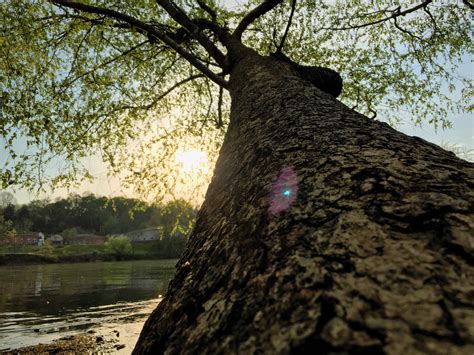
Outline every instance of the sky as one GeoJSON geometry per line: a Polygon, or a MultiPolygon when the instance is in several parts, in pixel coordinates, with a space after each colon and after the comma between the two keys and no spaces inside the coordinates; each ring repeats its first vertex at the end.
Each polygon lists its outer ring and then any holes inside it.
{"type": "MultiPolygon", "coordinates": [[[[411,136],[417,136],[438,145],[454,147],[465,152],[470,151],[469,160],[474,160],[474,118],[472,114],[451,114],[449,118],[453,125],[453,128],[444,130],[440,128],[438,130],[426,123],[421,126],[416,126],[410,121],[409,117],[404,117],[404,113],[400,113],[401,123],[395,128],[404,133],[411,136]]],[[[43,193],[39,194],[31,193],[25,190],[15,190],[11,189],[5,190],[13,193],[18,203],[23,204],[35,199],[65,197],[69,193],[80,193],[90,192],[97,195],[116,196],[123,196],[134,197],[133,191],[123,188],[118,178],[110,177],[107,172],[107,167],[98,156],[92,156],[83,160],[84,165],[87,167],[94,177],[94,181],[84,183],[78,188],[69,190],[63,189],[59,189],[53,192],[43,193]]],[[[457,72],[465,77],[473,78],[472,57],[466,57],[457,72]]],[[[229,7],[233,7],[233,2],[242,3],[234,0],[219,0],[229,7]]],[[[195,156],[191,154],[187,159],[191,160],[195,159],[195,156]]],[[[184,162],[184,164],[192,164],[192,161],[188,163],[184,162]]],[[[0,163],[3,162],[0,155],[0,163]]]]}

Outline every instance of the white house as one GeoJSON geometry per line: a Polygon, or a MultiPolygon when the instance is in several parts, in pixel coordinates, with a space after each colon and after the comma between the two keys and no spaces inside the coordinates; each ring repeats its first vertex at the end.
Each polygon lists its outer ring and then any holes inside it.
{"type": "Polygon", "coordinates": [[[55,234],[48,238],[48,240],[50,240],[53,245],[62,245],[64,240],[62,236],[58,234],[55,234]]]}
{"type": "Polygon", "coordinates": [[[154,228],[149,228],[130,232],[123,234],[133,243],[144,242],[148,242],[160,240],[162,236],[163,232],[162,233],[162,228],[158,227],[152,227],[154,228]]]}

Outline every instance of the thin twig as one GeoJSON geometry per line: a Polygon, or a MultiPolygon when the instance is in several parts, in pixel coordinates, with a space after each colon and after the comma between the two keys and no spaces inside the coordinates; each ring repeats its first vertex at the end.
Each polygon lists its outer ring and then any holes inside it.
{"type": "Polygon", "coordinates": [[[163,93],[154,99],[150,104],[143,106],[132,106],[122,108],[124,109],[143,109],[148,110],[152,108],[159,101],[176,89],[182,85],[190,81],[195,80],[195,79],[204,77],[204,75],[202,74],[195,74],[176,83],[171,87],[163,93]]]}
{"type": "Polygon", "coordinates": [[[400,26],[397,21],[397,17],[393,18],[394,22],[394,26],[399,30],[404,33],[414,38],[415,38],[420,41],[424,41],[422,40],[424,39],[414,34],[408,30],[405,29],[400,26]]]}
{"type": "Polygon", "coordinates": [[[217,128],[222,128],[223,126],[222,112],[223,94],[223,88],[221,87],[219,87],[218,107],[218,117],[217,128]]]}
{"type": "Polygon", "coordinates": [[[360,89],[357,85],[357,93],[356,102],[354,106],[350,108],[352,109],[350,110],[355,110],[358,106],[359,105],[360,93],[360,89]]]}
{"type": "Polygon", "coordinates": [[[296,3],[297,0],[293,0],[292,2],[292,6],[289,18],[284,34],[278,47],[277,48],[276,52],[279,53],[281,53],[287,36],[291,25],[293,16],[294,14],[296,3]]]}
{"type": "Polygon", "coordinates": [[[420,4],[411,8],[409,8],[403,11],[399,11],[401,10],[400,6],[389,11],[393,13],[391,15],[378,20],[358,25],[352,25],[340,27],[326,27],[322,29],[331,30],[347,30],[361,28],[370,26],[378,24],[399,17],[404,16],[408,14],[418,10],[430,4],[434,0],[425,0],[420,4]]]}
{"type": "Polygon", "coordinates": [[[70,86],[71,85],[75,82],[81,78],[90,74],[98,69],[102,68],[110,64],[127,55],[149,42],[148,40],[142,42],[115,56],[109,59],[90,70],[83,73],[82,73],[73,79],[69,81],[65,80],[65,83],[70,86]]]}
{"type": "Polygon", "coordinates": [[[205,82],[209,97],[209,103],[206,115],[206,117],[208,117],[210,116],[213,103],[213,99],[212,92],[209,82],[209,81],[206,80],[205,82]]]}
{"type": "Polygon", "coordinates": [[[86,40],[87,38],[90,34],[93,28],[93,27],[92,23],[91,25],[84,35],[76,49],[74,54],[73,59],[69,72],[66,77],[67,78],[70,76],[75,68],[77,62],[78,56],[83,44],[86,40]]]}
{"type": "Polygon", "coordinates": [[[440,31],[439,30],[435,19],[430,11],[427,6],[422,9],[428,14],[428,15],[433,25],[434,31],[434,32],[439,34],[441,35],[445,35],[440,31]]]}

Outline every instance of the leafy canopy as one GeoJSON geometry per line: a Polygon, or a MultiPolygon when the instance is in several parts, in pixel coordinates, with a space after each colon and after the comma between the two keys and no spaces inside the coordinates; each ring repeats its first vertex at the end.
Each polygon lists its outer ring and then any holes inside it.
{"type": "Polygon", "coordinates": [[[10,205],[0,206],[0,236],[8,233],[2,231],[14,230],[19,233],[26,233],[40,231],[47,235],[61,234],[64,238],[73,238],[78,234],[90,233],[99,235],[122,234],[148,228],[154,228],[161,229],[166,236],[177,234],[187,235],[193,226],[197,211],[187,202],[182,200],[171,201],[165,204],[149,204],[140,200],[121,197],[114,197],[109,199],[103,196],[97,196],[90,194],[79,195],[71,194],[66,198],[58,199],[54,201],[44,200],[37,200],[21,206],[10,205]]]}
{"type": "MultiPolygon", "coordinates": [[[[448,113],[470,110],[469,101],[473,94],[472,82],[456,73],[457,66],[473,52],[472,35],[472,5],[471,1],[325,0],[249,0],[240,8],[231,0],[161,0],[155,1],[51,0],[5,0],[0,5],[1,26],[0,39],[0,131],[3,138],[0,177],[2,189],[12,184],[18,187],[69,186],[82,178],[91,178],[91,174],[82,163],[84,157],[97,154],[110,166],[112,173],[119,174],[142,195],[160,199],[176,188],[177,180],[170,158],[183,143],[204,149],[215,160],[227,124],[230,101],[225,89],[230,68],[228,59],[232,56],[232,44],[239,41],[265,55],[282,48],[284,53],[298,63],[326,66],[339,71],[344,79],[344,90],[340,99],[358,111],[395,122],[403,111],[417,123],[427,121],[435,126],[449,127],[448,113]]],[[[192,193],[198,194],[210,177],[210,168],[192,193]]]]}

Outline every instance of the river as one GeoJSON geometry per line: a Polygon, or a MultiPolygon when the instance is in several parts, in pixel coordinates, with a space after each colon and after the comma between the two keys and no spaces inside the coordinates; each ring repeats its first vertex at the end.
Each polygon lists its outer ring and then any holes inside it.
{"type": "Polygon", "coordinates": [[[12,266],[0,266],[0,351],[24,346],[50,342],[55,339],[87,331],[117,337],[120,342],[126,346],[120,353],[131,353],[142,326],[147,317],[160,301],[160,297],[165,293],[169,281],[174,275],[176,260],[142,260],[136,261],[38,265],[12,266]]]}

